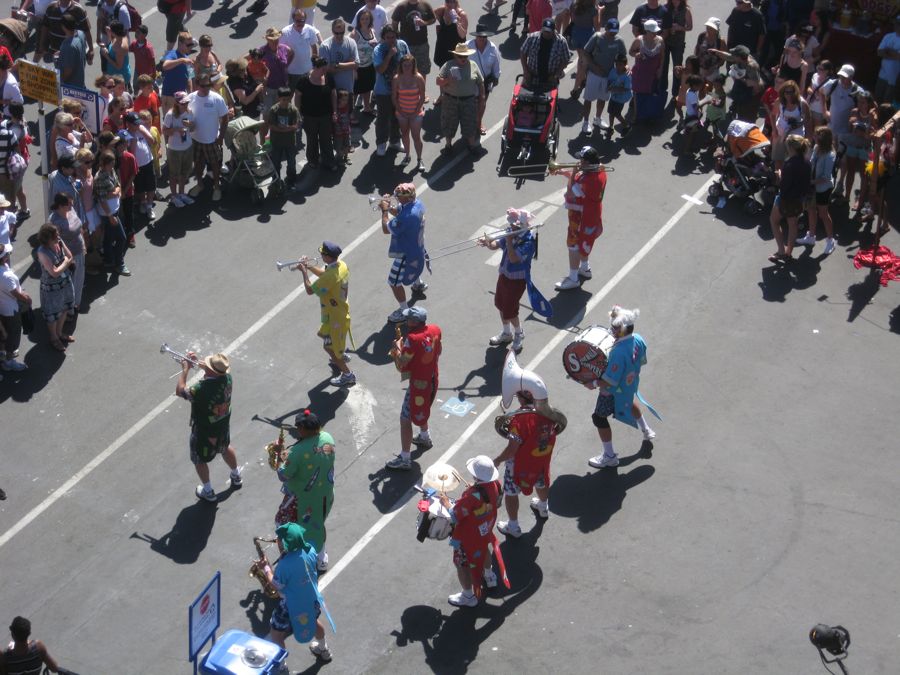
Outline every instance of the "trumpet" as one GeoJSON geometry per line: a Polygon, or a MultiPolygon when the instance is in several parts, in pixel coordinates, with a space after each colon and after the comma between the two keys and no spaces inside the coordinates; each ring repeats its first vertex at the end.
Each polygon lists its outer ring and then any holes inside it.
{"type": "Polygon", "coordinates": [[[510,177],[546,176],[555,174],[563,170],[580,168],[585,171],[598,171],[611,172],[615,169],[602,164],[590,165],[582,165],[581,162],[558,163],[552,159],[547,164],[531,164],[516,166],[510,166],[507,172],[510,177]]]}
{"type": "Polygon", "coordinates": [[[292,261],[276,261],[276,267],[278,272],[282,271],[285,267],[292,268],[298,265],[308,266],[313,265],[319,262],[319,257],[314,257],[302,256],[300,259],[292,261]]]}
{"type": "Polygon", "coordinates": [[[272,599],[280,597],[278,591],[268,579],[266,572],[267,568],[271,569],[272,564],[270,564],[265,553],[265,547],[261,546],[261,542],[270,544],[276,542],[276,539],[272,538],[253,537],[253,543],[257,552],[258,558],[254,560],[249,569],[248,575],[257,579],[260,584],[265,595],[272,599]]]}
{"type": "Polygon", "coordinates": [[[199,366],[200,364],[199,360],[176,351],[170,348],[167,343],[163,343],[160,348],[160,353],[163,354],[170,353],[172,358],[180,363],[185,361],[195,366],[199,366]]]}
{"type": "Polygon", "coordinates": [[[481,242],[490,243],[499,241],[507,237],[514,236],[543,227],[544,223],[533,223],[526,226],[515,229],[510,227],[477,237],[453,243],[439,248],[440,251],[448,251],[435,256],[430,256],[431,261],[458,253],[476,248],[482,245],[481,242]]]}
{"type": "Polygon", "coordinates": [[[375,190],[371,195],[368,196],[368,201],[371,206],[373,211],[377,211],[380,210],[380,202],[387,200],[390,208],[394,208],[398,206],[399,202],[394,194],[386,196],[378,194],[375,190]]]}

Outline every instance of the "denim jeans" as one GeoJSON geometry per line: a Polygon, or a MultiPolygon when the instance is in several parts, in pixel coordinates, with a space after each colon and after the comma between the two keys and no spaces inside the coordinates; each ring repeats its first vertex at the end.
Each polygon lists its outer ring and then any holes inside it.
{"type": "Polygon", "coordinates": [[[117,269],[123,266],[127,242],[124,229],[120,217],[117,217],[117,222],[113,225],[109,217],[105,216],[101,216],[101,224],[103,228],[103,251],[104,265],[109,268],[110,267],[117,269]]]}
{"type": "Polygon", "coordinates": [[[400,141],[399,123],[396,116],[394,107],[391,95],[384,95],[376,94],[375,98],[377,107],[376,128],[375,139],[377,145],[388,143],[396,143],[400,141]]]}
{"type": "Polygon", "coordinates": [[[297,148],[294,146],[273,146],[270,153],[270,157],[274,165],[277,176],[282,179],[281,167],[283,162],[286,163],[286,175],[288,180],[296,179],[296,160],[297,148]]]}

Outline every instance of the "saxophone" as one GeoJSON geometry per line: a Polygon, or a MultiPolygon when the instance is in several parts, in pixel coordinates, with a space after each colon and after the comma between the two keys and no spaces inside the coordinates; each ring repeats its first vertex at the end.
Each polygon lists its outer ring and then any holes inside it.
{"type": "Polygon", "coordinates": [[[282,461],[280,453],[284,448],[284,427],[281,427],[277,442],[271,442],[265,446],[265,450],[268,456],[268,464],[272,470],[277,471],[282,461]]]}
{"type": "Polygon", "coordinates": [[[251,577],[255,577],[260,584],[264,593],[267,597],[275,599],[279,597],[278,591],[268,579],[266,572],[267,568],[271,569],[271,566],[267,558],[261,542],[270,543],[275,543],[277,539],[271,538],[254,537],[253,542],[257,552],[258,558],[251,564],[248,574],[251,577]]]}

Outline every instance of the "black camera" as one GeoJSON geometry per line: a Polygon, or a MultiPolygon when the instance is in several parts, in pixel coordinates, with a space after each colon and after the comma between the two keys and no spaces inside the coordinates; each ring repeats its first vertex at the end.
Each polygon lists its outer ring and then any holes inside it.
{"type": "Polygon", "coordinates": [[[847,648],[850,644],[850,635],[848,630],[841,625],[831,626],[823,624],[817,624],[810,630],[809,637],[812,644],[817,648],[823,661],[829,663],[845,658],[847,655],[847,648]],[[829,652],[834,658],[831,660],[827,660],[824,655],[823,651],[829,652]]]}

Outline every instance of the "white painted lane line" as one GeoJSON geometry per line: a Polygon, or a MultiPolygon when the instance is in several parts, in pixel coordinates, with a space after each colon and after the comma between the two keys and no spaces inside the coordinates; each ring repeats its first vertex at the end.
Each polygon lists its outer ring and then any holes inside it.
{"type": "MultiPolygon", "coordinates": [[[[689,200],[681,207],[601,289],[587,304],[584,316],[588,316],[609,294],[653,249],[675,226],[694,205],[689,200]]],[[[402,510],[403,506],[409,502],[417,492],[412,488],[403,496],[343,555],[319,584],[320,590],[324,590],[365,548],[402,510]]],[[[444,454],[434,461],[438,463],[447,463],[472,436],[484,422],[493,418],[499,406],[501,398],[497,397],[488,405],[447,450],[444,454]]],[[[563,340],[572,335],[569,328],[562,328],[527,365],[527,369],[534,369],[544,361],[547,357],[563,340]]],[[[715,177],[707,178],[704,183],[694,194],[695,199],[704,194],[715,177]]]]}
{"type": "Polygon", "coordinates": [[[698,198],[685,194],[681,195],[682,199],[688,201],[697,205],[702,205],[705,203],[698,198]]]}
{"type": "MultiPolygon", "coordinates": [[[[10,540],[60,499],[155,418],[173,404],[174,396],[167,396],[107,447],[0,536],[0,548],[7,544],[10,540]]],[[[280,313],[305,292],[304,286],[299,285],[233,341],[221,351],[229,355],[233,354],[280,313]]],[[[461,152],[438,171],[428,177],[429,183],[418,188],[416,193],[420,196],[429,190],[431,183],[436,183],[469,155],[461,152]]],[[[357,248],[376,232],[382,232],[380,219],[344,248],[343,255],[347,255],[357,248]]],[[[501,129],[505,119],[501,119],[489,129],[485,137],[489,137],[501,129]]]]}

